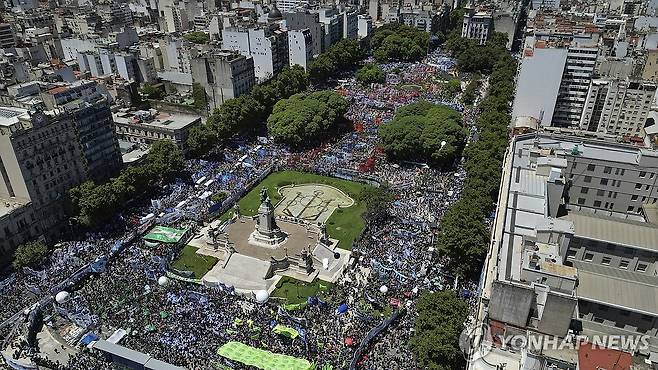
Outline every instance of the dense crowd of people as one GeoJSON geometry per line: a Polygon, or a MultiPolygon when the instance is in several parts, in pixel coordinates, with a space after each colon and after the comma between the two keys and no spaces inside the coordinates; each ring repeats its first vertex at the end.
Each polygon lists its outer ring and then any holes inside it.
{"type": "MultiPolygon", "coordinates": [[[[458,289],[463,298],[473,297],[476,288],[470,282],[457,282],[443,272],[431,247],[443,214],[459,197],[464,184],[465,170],[456,162],[453,171],[440,171],[417,163],[395,164],[387,162],[377,142],[378,126],[392,119],[397,108],[421,99],[449,105],[464,113],[464,124],[471,128],[477,112],[455,101],[444,101],[440,93],[440,84],[431,77],[454,66],[454,61],[436,50],[424,62],[381,65],[387,73],[387,84],[361,86],[352,79],[344,82],[336,89],[352,103],[346,117],[354,123],[354,130],[331,143],[303,153],[295,153],[264,138],[251,142],[236,142],[224,151],[224,159],[220,161],[190,160],[187,164],[191,177],[168,185],[144,207],[136,207],[124,213],[112,229],[74,241],[62,242],[39,270],[23,269],[0,282],[0,330],[5,337],[13,326],[12,316],[39,301],[56,293],[53,288],[75,272],[116,251],[118,240],[125,240],[118,256],[72,291],[70,301],[61,304],[71,312],[87,312],[94,332],[105,338],[121,327],[128,333],[119,344],[151,355],[155,358],[192,369],[213,369],[215,364],[231,364],[217,354],[218,347],[229,341],[238,341],[252,346],[307,359],[319,365],[330,364],[335,368],[347,368],[358,345],[372,328],[393,311],[405,308],[407,313],[394,322],[366,347],[358,365],[367,369],[415,369],[408,343],[414,323],[414,298],[426,290],[458,289]],[[158,277],[163,276],[176,251],[168,246],[146,247],[140,237],[127,241],[125,235],[152,223],[197,231],[210,218],[209,211],[222,213],[272,170],[290,168],[334,176],[387,183],[394,197],[385,218],[370,223],[353,248],[354,265],[350,266],[332,289],[316,298],[312,297],[303,309],[287,312],[273,300],[265,304],[258,304],[226,287],[214,288],[171,280],[164,287],[157,284],[158,277]],[[301,334],[294,340],[271,331],[277,323],[294,328],[301,334]],[[216,203],[212,196],[220,192],[226,193],[226,198],[216,203]],[[348,310],[336,310],[345,304],[348,310]]],[[[107,365],[104,358],[86,349],[71,358],[68,364],[54,364],[62,369],[105,369],[107,365]]]]}

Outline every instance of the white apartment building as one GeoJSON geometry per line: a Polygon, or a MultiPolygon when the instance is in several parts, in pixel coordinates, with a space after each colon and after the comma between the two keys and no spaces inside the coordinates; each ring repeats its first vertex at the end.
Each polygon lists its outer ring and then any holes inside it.
{"type": "Polygon", "coordinates": [[[311,34],[309,29],[302,30],[292,30],[288,31],[289,47],[289,62],[290,66],[297,65],[302,66],[305,70],[308,64],[313,57],[313,43],[311,34]]]}
{"type": "Polygon", "coordinates": [[[256,79],[260,82],[266,81],[270,79],[283,68],[289,64],[288,39],[288,31],[280,29],[277,24],[271,24],[266,26],[242,27],[233,27],[225,28],[223,34],[223,47],[228,50],[234,50],[245,56],[251,56],[253,59],[256,79]]]}
{"type": "Polygon", "coordinates": [[[493,33],[493,17],[491,13],[483,11],[476,11],[474,7],[468,7],[467,6],[462,25],[462,37],[475,40],[478,45],[484,45],[493,33]]]}
{"type": "Polygon", "coordinates": [[[654,83],[624,79],[597,79],[592,80],[585,104],[580,122],[580,128],[583,130],[600,132],[617,136],[643,137],[644,133],[643,129],[650,111],[656,91],[656,84],[654,83]]]}

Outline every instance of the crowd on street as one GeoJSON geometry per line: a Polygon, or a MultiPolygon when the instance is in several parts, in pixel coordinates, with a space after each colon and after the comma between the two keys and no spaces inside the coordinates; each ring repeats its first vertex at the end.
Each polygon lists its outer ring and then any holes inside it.
{"type": "MultiPolygon", "coordinates": [[[[0,281],[0,339],[9,334],[11,318],[31,305],[58,292],[52,289],[80,269],[114,253],[118,254],[81,284],[71,289],[71,298],[60,306],[68,312],[85,312],[91,330],[104,339],[120,328],[128,332],[119,344],[148,354],[155,358],[192,369],[215,369],[217,364],[239,367],[218,355],[217,348],[229,341],[237,341],[262,349],[307,359],[319,365],[330,364],[337,369],[347,368],[356,349],[371,329],[396,310],[406,310],[404,314],[366,346],[358,365],[365,369],[415,369],[408,341],[413,332],[415,298],[424,291],[455,289],[474,306],[476,286],[471,282],[459,282],[442,270],[442,264],[434,252],[433,243],[443,215],[461,195],[466,175],[461,163],[455,163],[451,171],[433,169],[421,163],[388,163],[377,139],[378,127],[392,119],[397,108],[422,99],[448,105],[463,113],[463,123],[472,131],[469,140],[478,137],[473,125],[478,111],[461,105],[457,99],[446,101],[441,95],[441,85],[430,77],[452,69],[455,61],[436,50],[423,62],[386,64],[387,83],[362,86],[352,78],[336,89],[352,103],[346,115],[354,124],[354,130],[327,144],[306,152],[292,152],[262,136],[254,141],[236,141],[223,152],[223,161],[188,160],[187,167],[190,177],[168,185],[147,204],[124,212],[111,229],[59,243],[47,262],[37,270],[23,269],[0,281]],[[237,294],[229,287],[214,288],[170,279],[167,284],[159,285],[158,278],[164,275],[176,251],[167,245],[148,247],[139,236],[126,243],[126,235],[147,225],[161,225],[198,231],[214,214],[225,211],[272,170],[295,169],[326,175],[388,184],[394,197],[385,217],[375,222],[367,222],[366,230],[354,244],[352,254],[355,260],[332,289],[308,300],[308,304],[299,310],[287,311],[274,298],[264,305],[237,294]],[[278,324],[295,328],[301,335],[294,340],[271,331],[278,324]],[[220,191],[226,198],[216,203],[212,197],[220,191]]],[[[52,365],[62,369],[108,369],[104,358],[85,348],[64,364],[52,365]]]]}

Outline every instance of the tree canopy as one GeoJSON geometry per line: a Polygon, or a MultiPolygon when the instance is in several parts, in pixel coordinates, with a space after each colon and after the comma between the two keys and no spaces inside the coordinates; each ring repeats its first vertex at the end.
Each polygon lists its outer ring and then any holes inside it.
{"type": "Polygon", "coordinates": [[[391,23],[383,26],[376,29],[371,39],[371,48],[373,52],[373,56],[379,61],[383,62],[388,61],[415,61],[419,60],[427,54],[429,46],[429,34],[404,24],[391,23]]]}
{"type": "Polygon", "coordinates": [[[205,90],[199,83],[193,83],[192,88],[192,96],[194,100],[194,107],[199,110],[206,111],[207,107],[207,98],[205,90]]]}
{"type": "Polygon", "coordinates": [[[120,210],[127,201],[154,189],[163,182],[168,182],[184,170],[184,159],[179,149],[173,142],[166,140],[153,142],[143,165],[131,167],[122,170],[118,177],[112,179],[106,183],[97,185],[90,181],[84,183],[69,190],[69,198],[71,211],[81,225],[88,227],[94,227],[112,218],[116,212],[120,210]]]}
{"type": "Polygon", "coordinates": [[[158,100],[162,100],[165,96],[165,94],[163,90],[155,87],[152,85],[148,84],[144,84],[144,85],[141,90],[141,93],[147,97],[147,99],[158,100]]]}
{"type": "Polygon", "coordinates": [[[48,248],[43,242],[39,241],[29,242],[21,245],[15,250],[12,265],[16,270],[22,269],[24,267],[34,267],[44,260],[48,253],[48,248]]]}
{"type": "Polygon", "coordinates": [[[491,73],[497,60],[505,55],[509,54],[506,49],[507,35],[503,33],[494,33],[493,37],[484,45],[480,46],[473,40],[461,37],[461,29],[455,29],[450,34],[445,44],[445,46],[457,60],[458,69],[462,72],[478,72],[486,74],[491,73]]]}
{"type": "Polygon", "coordinates": [[[241,95],[236,98],[228,100],[210,114],[205,125],[193,128],[190,132],[186,143],[188,147],[190,154],[199,157],[206,155],[219,145],[234,135],[255,131],[264,126],[263,123],[270,114],[274,105],[278,100],[288,98],[307,89],[309,82],[308,76],[302,67],[296,65],[289,68],[285,68],[273,79],[266,84],[255,86],[250,93],[241,95]]]}
{"type": "Polygon", "coordinates": [[[423,162],[437,166],[450,166],[461,153],[466,135],[466,130],[461,126],[461,114],[444,105],[436,105],[423,100],[398,109],[393,120],[381,126],[379,132],[384,149],[389,157],[398,160],[405,160],[423,162]]]}
{"type": "Polygon", "coordinates": [[[417,301],[416,308],[418,315],[414,323],[414,333],[409,342],[410,347],[415,356],[420,368],[435,370],[450,370],[462,368],[464,364],[464,358],[459,346],[459,338],[468,314],[468,304],[457,297],[453,290],[447,290],[434,293],[423,293],[417,301]]]}
{"type": "Polygon", "coordinates": [[[200,31],[194,31],[188,33],[184,35],[183,36],[184,39],[195,44],[207,44],[210,40],[210,36],[204,32],[200,31]]]}
{"type": "Polygon", "coordinates": [[[336,76],[339,72],[351,69],[363,58],[363,53],[357,41],[349,39],[343,39],[333,45],[315,59],[309,64],[308,71],[309,77],[313,83],[317,84],[323,82],[332,77],[336,76]]]}
{"type": "Polygon", "coordinates": [[[384,83],[386,80],[386,74],[382,68],[375,64],[371,63],[367,64],[357,71],[356,76],[356,80],[362,84],[367,85],[373,83],[384,83]]]}
{"type": "Polygon", "coordinates": [[[348,105],[347,101],[340,95],[332,91],[321,91],[308,94],[297,94],[277,102],[267,122],[268,134],[276,140],[287,144],[294,148],[311,146],[323,141],[340,131],[348,105]]]}
{"type": "Polygon", "coordinates": [[[476,121],[478,132],[478,139],[470,143],[464,154],[464,165],[467,175],[465,186],[460,200],[447,211],[442,220],[440,233],[436,240],[436,250],[439,255],[447,259],[446,269],[459,277],[476,279],[480,272],[489,245],[490,233],[485,221],[494,207],[494,203],[498,195],[502,164],[508,143],[508,125],[510,121],[510,103],[514,95],[513,82],[516,71],[516,62],[510,54],[506,52],[500,54],[493,64],[493,70],[489,78],[489,89],[486,96],[479,105],[480,114],[476,121]]]}
{"type": "Polygon", "coordinates": [[[364,218],[371,223],[376,223],[385,219],[389,214],[390,203],[395,199],[387,183],[383,183],[378,187],[365,187],[357,196],[357,200],[366,205],[366,213],[364,218]]]}

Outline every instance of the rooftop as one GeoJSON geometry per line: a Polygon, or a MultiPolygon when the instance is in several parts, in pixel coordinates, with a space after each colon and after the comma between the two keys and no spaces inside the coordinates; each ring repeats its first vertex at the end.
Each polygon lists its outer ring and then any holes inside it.
{"type": "Polygon", "coordinates": [[[6,215],[23,206],[29,202],[25,201],[20,201],[14,198],[0,198],[0,217],[2,217],[6,215]]]}
{"type": "Polygon", "coordinates": [[[578,277],[579,283],[577,290],[578,297],[591,302],[600,303],[654,316],[658,315],[658,278],[634,272],[606,266],[579,261],[574,261],[574,265],[578,270],[578,277]]]}
{"type": "Polygon", "coordinates": [[[10,107],[0,107],[0,126],[3,126],[7,127],[13,125],[19,121],[19,116],[27,114],[28,110],[20,108],[10,107]]]}
{"type": "Polygon", "coordinates": [[[650,251],[658,251],[658,229],[655,225],[647,223],[622,219],[614,217],[608,217],[595,214],[587,214],[571,212],[566,215],[559,218],[561,219],[573,222],[575,227],[575,236],[586,239],[607,242],[631,248],[642,249],[650,251]]]}
{"type": "Polygon", "coordinates": [[[118,112],[113,114],[113,121],[118,124],[139,125],[143,125],[170,130],[175,130],[184,128],[200,120],[200,116],[177,113],[158,112],[152,109],[148,111],[118,112]]]}

